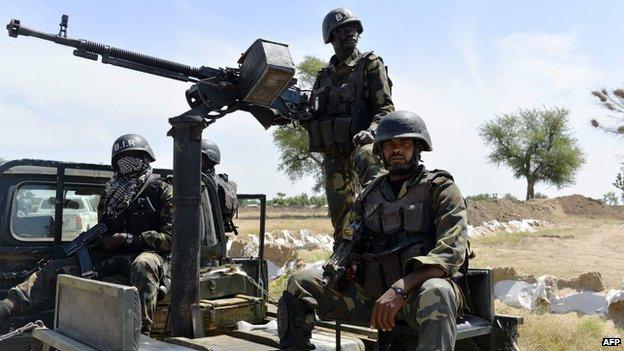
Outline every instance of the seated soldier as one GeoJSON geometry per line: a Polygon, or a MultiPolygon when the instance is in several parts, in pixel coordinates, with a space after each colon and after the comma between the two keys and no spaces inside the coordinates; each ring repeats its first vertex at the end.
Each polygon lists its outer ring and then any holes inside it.
{"type": "MultiPolygon", "coordinates": [[[[342,284],[325,285],[319,272],[299,272],[290,277],[287,288],[278,304],[278,321],[281,350],[307,350],[315,348],[310,342],[311,332],[315,322],[315,310],[320,317],[371,326],[382,331],[391,331],[399,319],[418,332],[417,342],[408,340],[399,346],[393,342],[393,349],[420,350],[453,350],[456,337],[456,318],[461,302],[461,294],[458,287],[450,279],[459,269],[466,258],[467,234],[466,205],[450,174],[440,170],[429,171],[419,162],[421,151],[432,151],[430,136],[423,120],[411,111],[396,111],[388,114],[380,121],[374,141],[374,150],[382,159],[389,173],[376,178],[359,196],[353,208],[354,225],[364,225],[365,261],[348,269],[342,284]]],[[[350,238],[343,237],[343,245],[350,238]]]]}
{"type": "MultiPolygon", "coordinates": [[[[202,205],[200,231],[202,233],[202,247],[201,254],[203,267],[209,259],[217,260],[222,259],[226,256],[226,237],[221,238],[217,238],[219,231],[215,230],[215,220],[212,213],[220,213],[221,221],[225,232],[233,232],[237,234],[236,227],[233,222],[233,218],[238,208],[237,189],[236,183],[229,180],[228,174],[216,174],[215,166],[220,163],[221,155],[220,150],[215,143],[207,139],[202,139],[202,150],[202,205]],[[212,209],[208,187],[209,182],[216,188],[216,195],[219,200],[220,205],[217,211],[212,212],[212,209]]],[[[210,265],[215,265],[219,263],[214,261],[210,265]]]]}
{"type": "MultiPolygon", "coordinates": [[[[148,333],[151,328],[159,289],[166,279],[170,279],[171,222],[172,196],[172,187],[154,174],[150,165],[155,159],[152,149],[144,137],[134,134],[120,136],[113,144],[111,162],[114,173],[106,185],[98,207],[99,220],[105,222],[108,228],[107,234],[91,253],[97,277],[105,281],[112,277],[121,278],[122,283],[135,286],[138,290],[142,314],[142,333],[148,333]]],[[[69,274],[80,276],[80,267],[77,256],[65,258],[53,260],[40,270],[34,273],[24,282],[10,289],[7,298],[0,302],[0,323],[17,313],[38,309],[51,309],[54,302],[57,274],[69,274]]]]}

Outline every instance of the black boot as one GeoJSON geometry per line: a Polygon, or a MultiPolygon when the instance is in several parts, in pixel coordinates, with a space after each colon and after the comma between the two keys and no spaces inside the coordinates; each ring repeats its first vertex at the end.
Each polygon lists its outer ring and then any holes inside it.
{"type": "Polygon", "coordinates": [[[288,292],[284,291],[283,295],[278,302],[277,320],[278,324],[278,333],[280,340],[279,344],[280,350],[293,351],[310,350],[314,350],[315,346],[310,341],[315,322],[315,317],[314,310],[309,308],[300,300],[296,298],[288,292]]]}

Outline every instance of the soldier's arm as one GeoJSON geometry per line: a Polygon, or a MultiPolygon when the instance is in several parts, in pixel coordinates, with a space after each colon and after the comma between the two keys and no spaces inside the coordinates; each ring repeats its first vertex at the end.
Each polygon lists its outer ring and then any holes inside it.
{"type": "Polygon", "coordinates": [[[368,87],[367,91],[370,96],[364,96],[369,99],[371,104],[373,117],[369,130],[375,130],[382,116],[390,112],[394,111],[394,105],[391,98],[391,84],[386,72],[386,68],[381,58],[373,54],[367,58],[368,61],[365,67],[366,83],[368,87]]]}
{"type": "Polygon", "coordinates": [[[436,267],[442,270],[444,277],[450,277],[458,271],[464,261],[467,247],[467,211],[465,202],[457,186],[451,179],[444,177],[439,177],[433,180],[432,193],[432,197],[434,213],[434,222],[436,229],[436,246],[425,256],[418,256],[406,260],[405,269],[406,273],[430,266],[436,267]]]}
{"type": "Polygon", "coordinates": [[[173,188],[169,184],[162,182],[159,202],[161,206],[156,209],[160,211],[160,219],[161,226],[159,228],[141,233],[141,238],[143,243],[143,247],[160,252],[166,252],[171,250],[172,226],[172,210],[173,188]]]}

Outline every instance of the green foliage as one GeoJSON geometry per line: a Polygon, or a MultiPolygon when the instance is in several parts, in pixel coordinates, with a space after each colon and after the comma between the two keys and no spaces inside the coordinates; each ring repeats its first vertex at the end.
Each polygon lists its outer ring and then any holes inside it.
{"type": "Polygon", "coordinates": [[[289,207],[294,206],[303,206],[307,207],[309,206],[320,207],[326,205],[326,196],[310,196],[304,193],[294,196],[286,197],[284,193],[278,193],[276,198],[268,200],[268,205],[273,206],[289,207]]]}
{"type": "Polygon", "coordinates": [[[600,101],[599,104],[609,111],[608,117],[612,121],[606,124],[598,121],[597,119],[592,119],[591,122],[592,126],[613,134],[620,135],[624,134],[624,89],[620,88],[612,91],[611,93],[604,89],[600,91],[593,91],[592,94],[600,101]]]}
{"type": "MultiPolygon", "coordinates": [[[[278,169],[287,175],[291,181],[295,181],[307,176],[312,176],[316,181],[313,187],[313,192],[322,192],[324,188],[324,179],[322,169],[322,155],[319,153],[313,153],[309,151],[309,139],[307,133],[304,128],[299,125],[287,125],[277,127],[273,132],[273,142],[280,152],[280,161],[278,169]]],[[[315,80],[316,74],[326,63],[313,56],[305,56],[304,60],[297,65],[297,74],[299,79],[305,88],[310,88],[315,80]]]]}
{"type": "Polygon", "coordinates": [[[509,166],[516,178],[525,178],[527,182],[527,200],[535,197],[534,184],[539,182],[550,184],[560,188],[574,183],[576,173],[584,162],[584,156],[568,125],[568,119],[569,111],[563,108],[545,108],[521,109],[514,113],[497,116],[495,120],[487,122],[480,126],[479,133],[486,144],[492,148],[488,158],[491,163],[509,166]]]}
{"type": "Polygon", "coordinates": [[[610,192],[605,193],[602,198],[602,202],[607,205],[611,206],[615,206],[619,205],[619,199],[617,195],[612,191],[608,191],[610,192]]]}
{"type": "Polygon", "coordinates": [[[617,174],[615,182],[613,184],[620,192],[620,196],[623,202],[624,202],[624,166],[622,166],[619,173],[617,174]]]}
{"type": "Polygon", "coordinates": [[[466,198],[467,201],[482,201],[495,200],[498,198],[498,194],[494,193],[490,194],[491,193],[482,193],[480,194],[468,196],[466,198]]]}
{"type": "MultiPolygon", "coordinates": [[[[520,202],[520,200],[516,197],[513,195],[509,193],[506,193],[503,197],[503,199],[506,199],[515,202],[520,202]]],[[[537,197],[537,194],[536,195],[537,197]]]]}
{"type": "Polygon", "coordinates": [[[280,152],[280,162],[277,169],[286,174],[292,182],[307,176],[312,176],[316,181],[313,187],[313,192],[319,192],[323,191],[324,183],[324,178],[322,168],[322,155],[319,153],[313,153],[308,150],[309,141],[307,133],[301,125],[287,125],[277,127],[273,132],[273,142],[280,152]]]}
{"type": "Polygon", "coordinates": [[[547,195],[539,192],[538,192],[534,194],[534,198],[537,199],[547,199],[548,197],[547,195]]]}
{"type": "Polygon", "coordinates": [[[319,71],[328,64],[317,57],[307,55],[309,56],[304,56],[304,60],[296,66],[297,72],[297,77],[300,82],[302,87],[306,89],[310,89],[313,85],[318,71],[319,71]]]}

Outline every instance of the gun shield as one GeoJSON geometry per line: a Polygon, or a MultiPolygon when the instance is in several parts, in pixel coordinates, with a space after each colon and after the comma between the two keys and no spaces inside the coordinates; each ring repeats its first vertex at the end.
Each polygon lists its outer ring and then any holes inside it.
{"type": "Polygon", "coordinates": [[[240,86],[241,96],[244,101],[265,106],[270,106],[281,94],[291,81],[295,73],[295,67],[289,52],[287,45],[258,38],[242,56],[239,60],[240,68],[240,86]]]}

